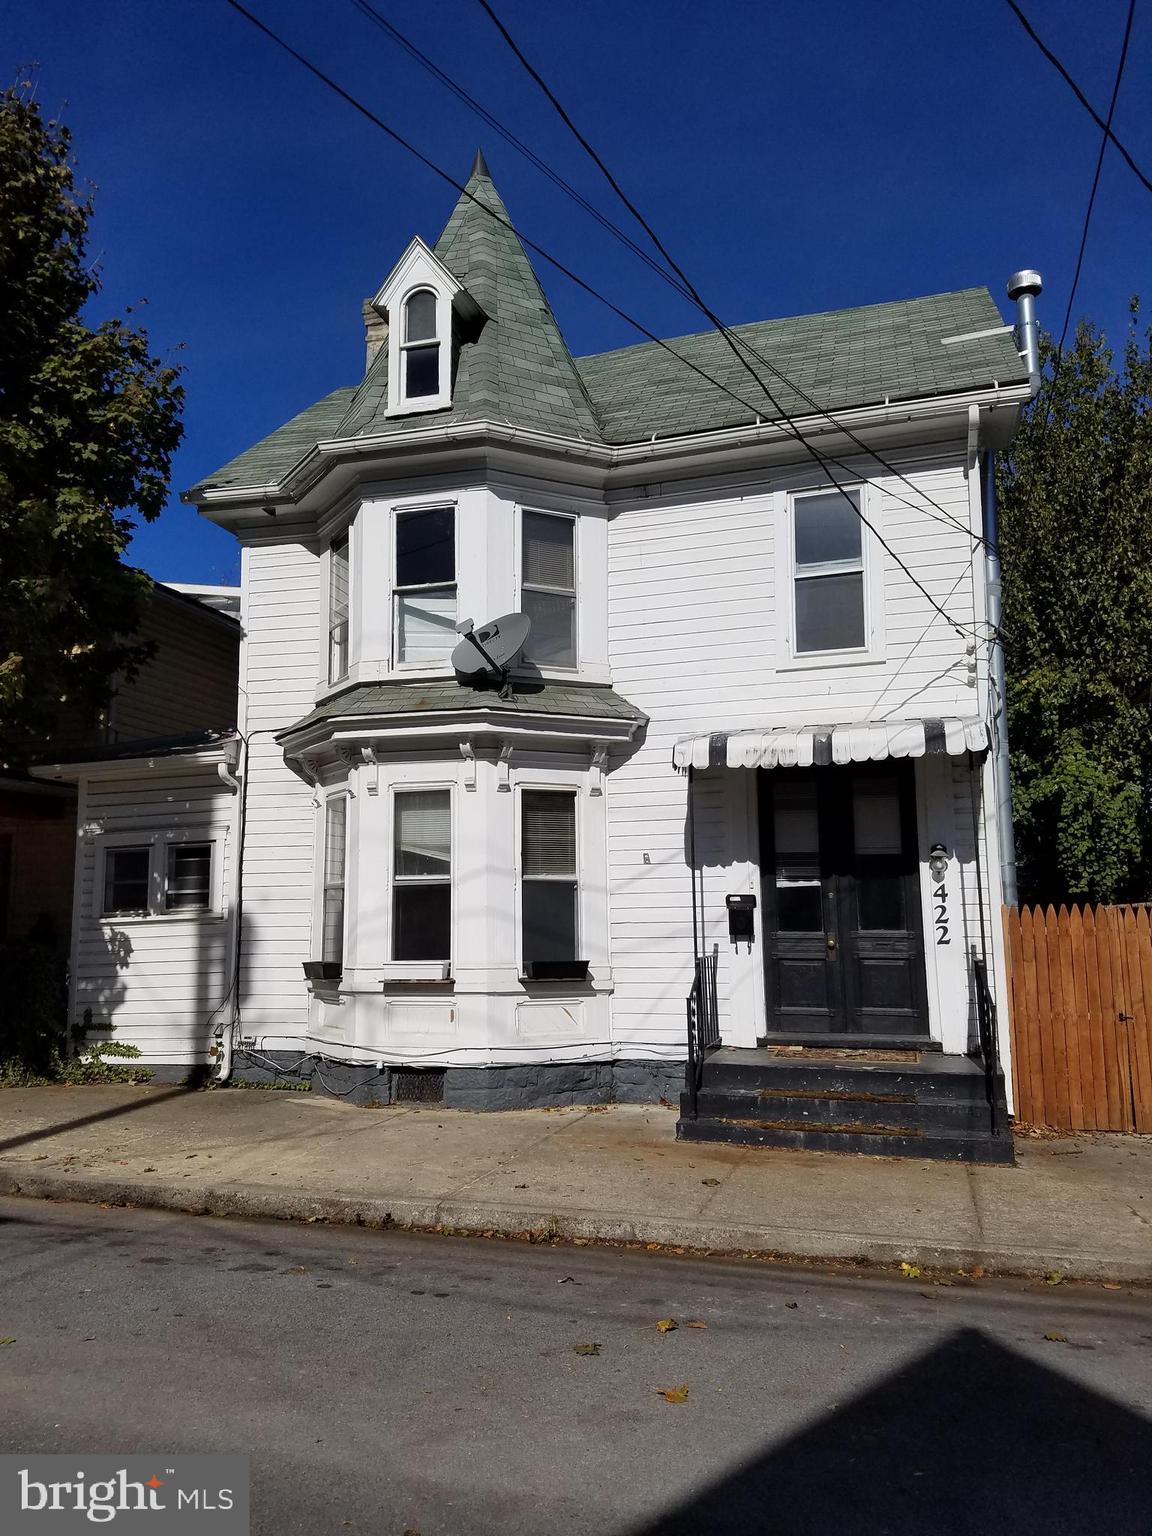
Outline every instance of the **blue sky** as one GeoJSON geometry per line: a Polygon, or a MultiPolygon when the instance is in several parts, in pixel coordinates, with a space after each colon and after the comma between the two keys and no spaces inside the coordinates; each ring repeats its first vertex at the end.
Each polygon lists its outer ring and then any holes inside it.
{"type": "MultiPolygon", "coordinates": [[[[1060,329],[1100,134],[1000,0],[711,0],[582,0],[580,5],[501,0],[497,8],[715,309],[730,323],[986,284],[1009,316],[1003,283],[1017,266],[1044,272],[1043,323],[1060,329]]],[[[175,461],[171,506],[136,537],[130,557],[162,580],[236,580],[235,542],[179,502],[176,494],[331,389],[358,380],[364,363],[360,310],[415,232],[434,240],[452,207],[455,194],[217,0],[2,0],[9,74],[38,63],[39,99],[71,125],[80,172],[97,190],[91,249],[105,276],[96,314],[116,313],[139,299],[156,348],[186,366],[186,439],[175,461]]],[[[699,315],[343,0],[247,0],[249,7],[461,180],[480,142],[517,226],[661,335],[700,329],[699,315]]],[[[397,26],[620,224],[628,218],[472,0],[374,1],[397,26]]],[[[1108,155],[1076,307],[1121,337],[1129,295],[1143,287],[1151,320],[1152,199],[1113,152],[1108,155]]],[[[1107,105],[1126,12],[1124,0],[1033,0],[1024,8],[1103,114],[1107,105]]],[[[1152,165],[1152,14],[1138,15],[1115,129],[1145,169],[1152,165]]],[[[574,353],[638,341],[627,325],[547,268],[542,276],[574,353]]]]}

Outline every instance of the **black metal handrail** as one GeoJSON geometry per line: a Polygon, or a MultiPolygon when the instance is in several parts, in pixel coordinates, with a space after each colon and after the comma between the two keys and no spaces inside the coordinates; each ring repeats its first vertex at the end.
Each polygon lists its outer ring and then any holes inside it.
{"type": "Polygon", "coordinates": [[[712,953],[696,958],[693,983],[687,999],[688,1051],[686,1075],[686,1093],[689,1118],[696,1118],[698,1097],[702,1079],[703,1063],[707,1053],[720,1045],[720,1036],[717,987],[718,945],[714,945],[712,953]]]}
{"type": "Polygon", "coordinates": [[[991,1132],[996,1135],[1000,1068],[996,1008],[988,980],[986,963],[973,946],[971,951],[972,967],[975,986],[979,1050],[984,1071],[986,1096],[989,1110],[991,1132]]]}

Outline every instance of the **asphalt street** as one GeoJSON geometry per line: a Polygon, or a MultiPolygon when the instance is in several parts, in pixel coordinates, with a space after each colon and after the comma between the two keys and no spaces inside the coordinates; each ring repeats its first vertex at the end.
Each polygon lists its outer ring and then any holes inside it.
{"type": "Polygon", "coordinates": [[[251,1456],[253,1532],[449,1536],[476,1533],[631,1536],[937,1533],[1148,1536],[1152,1512],[1152,1295],[1123,1288],[824,1272],[585,1247],[548,1246],[232,1220],[11,1199],[0,1206],[0,1450],[26,1452],[238,1452],[251,1456]]]}

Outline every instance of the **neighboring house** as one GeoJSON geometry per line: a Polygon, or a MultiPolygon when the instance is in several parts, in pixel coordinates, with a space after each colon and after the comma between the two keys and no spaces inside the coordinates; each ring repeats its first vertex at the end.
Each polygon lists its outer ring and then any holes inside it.
{"type": "Polygon", "coordinates": [[[203,1053],[195,1030],[178,1028],[178,1010],[210,980],[210,966],[203,963],[220,925],[198,903],[202,884],[191,827],[214,835],[217,802],[232,816],[232,789],[218,781],[218,794],[203,798],[187,773],[188,764],[237,759],[236,717],[240,644],[239,588],[155,584],[137,637],[154,645],[154,653],[131,681],[117,680],[107,709],[95,725],[71,733],[28,779],[0,782],[0,815],[10,805],[22,812],[18,819],[0,819],[0,886],[4,880],[3,850],[10,847],[8,922],[0,937],[14,943],[32,933],[71,936],[70,965],[73,1016],[79,1023],[90,1008],[96,1024],[114,1024],[121,1036],[151,1057],[158,1052],[178,1061],[203,1053]],[[123,919],[112,925],[102,917],[107,900],[120,907],[130,899],[151,911],[180,905],[182,926],[162,930],[123,919]],[[145,862],[132,851],[146,842],[154,848],[147,892],[138,882],[145,862]]]}
{"type": "MultiPolygon", "coordinates": [[[[715,332],[573,359],[481,158],[434,249],[415,238],[366,310],[368,357],[363,381],[330,394],[191,490],[189,499],[242,542],[243,824],[214,753],[85,769],[85,822],[93,833],[81,921],[134,951],[112,982],[179,1010],[189,1062],[206,1062],[218,1034],[226,1065],[293,1067],[304,1054],[347,1065],[342,1082],[480,1107],[678,1095],[695,958],[718,950],[717,1025],[727,1051],[705,1062],[704,1099],[688,1104],[682,1132],[789,1142],[874,1147],[976,1157],[1004,1155],[1003,1121],[991,1137],[978,1065],[973,954],[985,959],[1005,1020],[980,470],[990,451],[1009,439],[1031,386],[1010,332],[985,288],[739,327],[804,436],[840,461],[838,492],[715,332]],[[237,988],[215,950],[179,1000],[167,987],[163,857],[132,845],[134,819],[211,850],[198,869],[222,923],[243,896],[237,988]],[[455,675],[456,625],[520,611],[533,625],[508,687],[455,675]],[[803,1042],[862,1054],[795,1060],[787,1049],[803,1042]],[[121,847],[137,847],[121,890],[121,847]]],[[[150,1028],[120,1006],[105,1016],[143,1047],[150,1028]]]]}

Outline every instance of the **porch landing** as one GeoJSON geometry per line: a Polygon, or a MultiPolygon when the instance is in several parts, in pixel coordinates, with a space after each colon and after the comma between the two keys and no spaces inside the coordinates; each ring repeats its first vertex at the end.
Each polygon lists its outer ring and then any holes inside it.
{"type": "Polygon", "coordinates": [[[720,1048],[704,1056],[695,1104],[690,1093],[682,1095],[677,1139],[933,1159],[972,1163],[1012,1163],[1013,1151],[1002,1078],[996,1080],[990,1106],[983,1067],[969,1058],[922,1050],[912,1044],[901,1050],[771,1046],[757,1049],[720,1048]]]}

